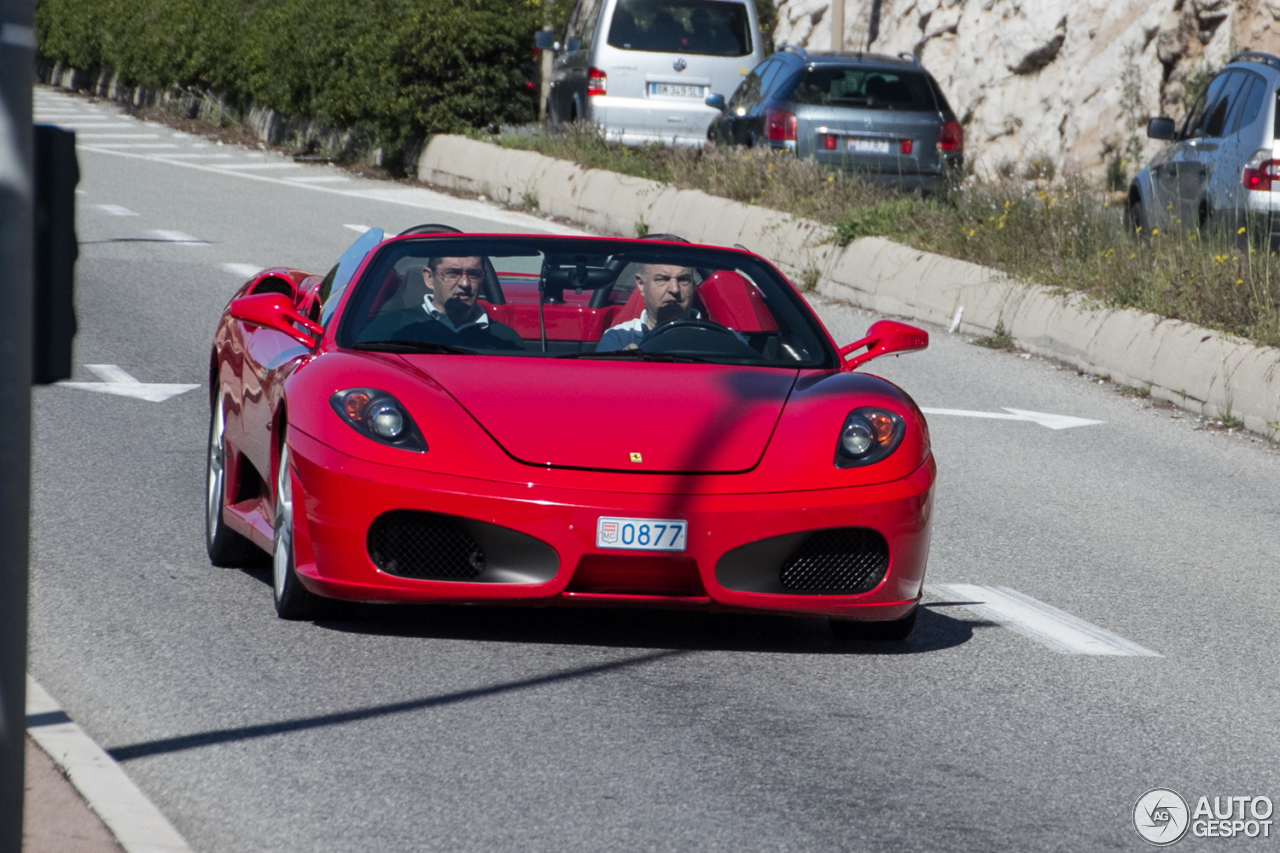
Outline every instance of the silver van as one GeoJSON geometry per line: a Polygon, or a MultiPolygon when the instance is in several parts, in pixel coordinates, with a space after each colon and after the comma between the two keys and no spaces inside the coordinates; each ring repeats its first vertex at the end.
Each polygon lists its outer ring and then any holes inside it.
{"type": "Polygon", "coordinates": [[[719,111],[703,103],[709,93],[734,91],[746,74],[765,57],[753,0],[579,0],[569,19],[562,48],[554,63],[547,108],[550,122],[585,121],[597,123],[608,137],[629,145],[652,144],[704,145],[708,127],[719,111]]]}

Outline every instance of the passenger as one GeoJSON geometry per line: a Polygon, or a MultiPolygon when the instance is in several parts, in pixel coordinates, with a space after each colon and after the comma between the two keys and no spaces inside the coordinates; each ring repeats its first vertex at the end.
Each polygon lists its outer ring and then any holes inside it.
{"type": "Polygon", "coordinates": [[[379,317],[361,335],[361,339],[369,341],[386,339],[425,342],[470,348],[523,350],[524,346],[517,332],[507,325],[490,319],[476,302],[486,273],[481,256],[431,258],[422,270],[426,291],[422,306],[398,312],[385,318],[379,317]]]}
{"type": "Polygon", "coordinates": [[[596,347],[596,353],[636,348],[657,325],[674,320],[700,318],[700,313],[692,309],[695,281],[694,269],[688,267],[662,264],[643,264],[635,275],[636,285],[641,292],[645,306],[640,317],[614,326],[603,333],[596,347]]]}

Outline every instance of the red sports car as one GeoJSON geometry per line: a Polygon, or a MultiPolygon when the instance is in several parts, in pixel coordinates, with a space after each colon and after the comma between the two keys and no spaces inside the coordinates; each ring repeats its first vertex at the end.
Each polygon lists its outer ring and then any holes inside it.
{"type": "Polygon", "coordinates": [[[894,321],[877,321],[862,340],[838,349],[807,304],[776,268],[754,254],[679,241],[458,233],[443,226],[424,226],[388,239],[378,229],[364,234],[324,277],[290,269],[267,269],[240,288],[220,320],[211,355],[206,531],[209,556],[218,565],[243,565],[257,547],[272,554],[275,606],[283,619],[331,615],[340,602],[431,602],[647,606],[766,611],[827,616],[836,635],[902,640],[913,627],[927,560],[935,469],[925,419],[910,397],[892,383],[854,369],[876,355],[926,348],[926,332],[894,321]]]}

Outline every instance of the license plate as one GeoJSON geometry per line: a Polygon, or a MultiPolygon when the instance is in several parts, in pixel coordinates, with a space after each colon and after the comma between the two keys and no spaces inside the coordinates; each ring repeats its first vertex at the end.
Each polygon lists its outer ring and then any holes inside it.
{"type": "Polygon", "coordinates": [[[658,83],[649,83],[649,94],[655,96],[690,98],[704,98],[704,87],[695,85],[689,85],[658,83]]]}
{"type": "Polygon", "coordinates": [[[687,522],[683,520],[672,520],[612,517],[600,517],[598,521],[596,546],[600,548],[665,551],[684,551],[686,547],[687,522]]]}
{"type": "Polygon", "coordinates": [[[848,150],[853,152],[866,153],[888,154],[890,150],[890,144],[888,140],[860,138],[850,138],[848,142],[848,150]]]}

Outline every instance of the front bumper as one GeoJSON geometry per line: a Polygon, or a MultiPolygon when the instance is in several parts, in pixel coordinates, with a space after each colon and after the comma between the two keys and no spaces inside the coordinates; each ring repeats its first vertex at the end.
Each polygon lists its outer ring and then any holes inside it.
{"type": "Polygon", "coordinates": [[[358,460],[293,429],[288,437],[294,462],[296,568],[303,586],[322,596],[363,601],[505,602],[538,605],[649,605],[706,609],[761,610],[871,620],[893,620],[908,614],[919,600],[927,561],[934,466],[932,458],[905,479],[873,486],[762,494],[637,494],[627,491],[627,480],[640,475],[620,475],[617,492],[538,486],[538,468],[529,468],[530,483],[511,483],[468,477],[430,474],[358,460]],[[552,568],[516,582],[416,580],[380,572],[369,556],[366,543],[370,525],[385,512],[408,509],[437,513],[505,528],[536,539],[555,550],[552,568]],[[870,591],[855,595],[754,592],[728,588],[716,574],[723,555],[744,545],[784,534],[838,527],[862,527],[879,531],[889,547],[889,565],[882,581],[870,591]],[[602,516],[680,519],[688,521],[687,550],[673,554],[603,550],[595,546],[597,520],[602,516]],[[690,567],[696,588],[673,594],[614,594],[583,583],[583,579],[661,569],[664,561],[690,567]]]}

